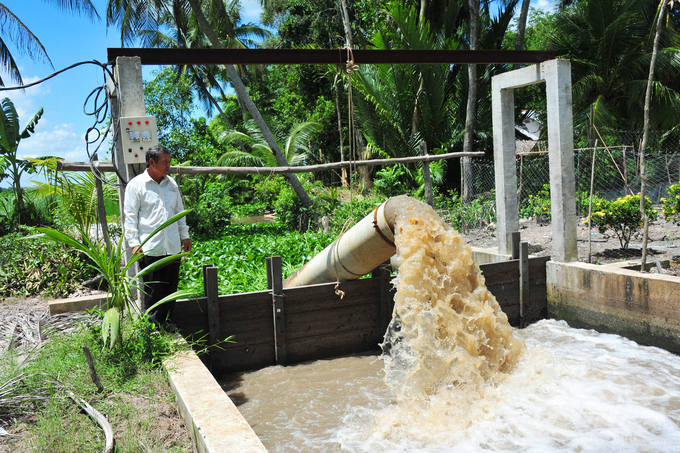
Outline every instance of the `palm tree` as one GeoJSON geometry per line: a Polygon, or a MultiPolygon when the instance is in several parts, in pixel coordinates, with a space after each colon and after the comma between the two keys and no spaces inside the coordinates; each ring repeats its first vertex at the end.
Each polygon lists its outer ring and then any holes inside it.
{"type": "Polygon", "coordinates": [[[56,157],[47,157],[38,159],[26,159],[35,167],[42,167],[50,182],[33,181],[36,187],[35,194],[40,197],[50,199],[59,199],[52,206],[53,211],[62,221],[71,225],[78,231],[90,232],[92,227],[96,222],[98,205],[96,185],[97,177],[106,179],[108,183],[102,185],[105,198],[117,204],[117,191],[115,187],[115,176],[112,174],[97,176],[90,172],[61,172],[57,170],[57,162],[64,159],[56,157]]]}
{"type": "MultiPolygon", "coordinates": [[[[217,162],[217,166],[250,166],[259,167],[276,166],[277,162],[271,149],[260,131],[251,120],[246,126],[248,130],[247,134],[235,131],[224,133],[221,138],[225,143],[232,143],[238,140],[251,146],[252,152],[230,151],[222,155],[217,162]]],[[[278,134],[277,141],[285,157],[292,166],[304,165],[308,157],[314,152],[309,148],[310,136],[321,129],[321,124],[317,122],[304,122],[293,125],[286,137],[282,132],[278,134]]]]}
{"type": "MultiPolygon", "coordinates": [[[[477,66],[474,64],[468,64],[468,91],[463,148],[463,152],[473,152],[473,135],[475,127],[477,100],[477,90],[478,86],[477,73],[477,66]]],[[[479,50],[479,38],[480,0],[469,0],[469,10],[470,14],[469,35],[470,50],[479,50]]],[[[462,182],[462,186],[463,199],[467,200],[471,194],[472,180],[471,159],[463,157],[462,162],[462,169],[463,175],[462,182]]]]}
{"type": "MultiPolygon", "coordinates": [[[[357,104],[361,125],[368,143],[368,149],[388,157],[401,157],[417,155],[419,143],[424,140],[429,149],[441,148],[450,136],[452,119],[449,115],[447,100],[451,93],[447,84],[448,67],[444,65],[372,65],[363,67],[356,75],[357,104]]],[[[388,6],[389,21],[384,29],[374,37],[372,44],[378,49],[455,49],[459,43],[456,37],[448,32],[454,27],[443,27],[437,31],[432,31],[428,21],[419,21],[419,13],[416,8],[406,6],[399,2],[391,2],[388,6]]],[[[457,18],[457,8],[447,18],[454,23],[457,18]]]]}
{"type": "MultiPolygon", "coordinates": [[[[575,128],[588,128],[590,111],[593,111],[593,122],[596,127],[616,127],[630,130],[642,126],[646,90],[655,32],[658,2],[634,0],[602,0],[578,2],[565,6],[556,17],[552,43],[559,55],[572,60],[572,72],[575,128]]],[[[669,129],[678,123],[680,116],[680,93],[673,88],[677,86],[677,75],[680,68],[680,35],[672,23],[660,33],[656,66],[657,80],[653,82],[650,113],[652,128],[669,129]]]]}
{"type": "MultiPolygon", "coordinates": [[[[21,85],[23,82],[19,68],[8,46],[9,40],[23,53],[27,54],[32,60],[45,61],[52,65],[51,61],[43,45],[35,34],[15,15],[4,4],[0,2],[0,21],[2,25],[0,29],[0,64],[12,81],[21,85]]],[[[65,12],[72,12],[84,15],[91,19],[100,18],[90,0],[43,0],[44,2],[53,4],[65,12]]],[[[5,86],[4,81],[0,77],[0,85],[5,86]]]]}
{"type": "Polygon", "coordinates": [[[0,171],[8,176],[12,183],[16,198],[17,208],[20,214],[24,209],[23,192],[20,181],[22,174],[27,171],[33,171],[30,162],[17,158],[18,147],[22,139],[29,138],[34,133],[36,125],[43,113],[42,107],[28,123],[24,129],[20,132],[19,118],[13,103],[8,97],[2,100],[0,111],[0,171]]]}
{"type": "MultiPolygon", "coordinates": [[[[643,220],[643,241],[641,263],[640,269],[644,272],[647,256],[647,250],[649,226],[649,219],[645,207],[645,193],[647,180],[644,160],[645,150],[647,144],[650,126],[650,117],[652,90],[654,79],[655,65],[658,53],[658,48],[661,35],[663,20],[666,8],[666,4],[667,0],[661,0],[659,4],[658,17],[656,24],[655,35],[652,51],[647,85],[645,97],[643,135],[640,151],[640,173],[641,177],[640,204],[640,210],[643,220]]],[[[670,0],[670,11],[674,6],[674,0],[670,0]]]]}
{"type": "MultiPolygon", "coordinates": [[[[185,2],[179,0],[109,0],[107,11],[107,26],[116,23],[121,27],[121,40],[124,44],[132,42],[139,34],[141,30],[151,30],[158,25],[166,13],[170,11],[176,16],[180,15],[180,10],[184,11],[185,2]]],[[[187,0],[193,14],[191,20],[196,22],[214,48],[222,49],[227,47],[233,37],[233,30],[229,30],[229,23],[226,19],[227,8],[222,0],[212,0],[207,6],[209,21],[202,8],[203,4],[200,0],[187,0]]],[[[283,166],[289,165],[275,139],[251,98],[236,69],[233,65],[226,65],[225,68],[239,99],[253,118],[276,157],[278,165],[283,166]]],[[[313,202],[303,187],[295,174],[286,174],[287,179],[305,207],[311,206],[313,202]]],[[[180,28],[188,25],[188,22],[181,24],[177,21],[178,32],[187,33],[188,29],[180,28]]]]}

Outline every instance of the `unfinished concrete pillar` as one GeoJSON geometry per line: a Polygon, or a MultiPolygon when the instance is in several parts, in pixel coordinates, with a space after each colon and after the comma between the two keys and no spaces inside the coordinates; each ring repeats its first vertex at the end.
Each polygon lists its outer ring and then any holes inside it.
{"type": "MultiPolygon", "coordinates": [[[[116,79],[115,90],[111,88],[115,85],[109,80],[112,124],[115,129],[118,125],[119,117],[145,116],[146,114],[141,65],[141,59],[137,57],[117,57],[114,75],[116,79]]],[[[114,148],[112,159],[116,165],[119,174],[126,182],[144,170],[144,165],[129,165],[125,164],[122,148],[122,136],[119,130],[114,148]]],[[[121,222],[124,221],[123,205],[124,201],[124,188],[118,190],[121,216],[121,222]]]]}
{"type": "Polygon", "coordinates": [[[541,64],[546,84],[548,144],[550,167],[550,181],[553,257],[556,262],[578,261],[577,244],[577,224],[575,194],[575,179],[573,145],[573,125],[571,76],[569,60],[552,60],[541,64]]]}
{"type": "Polygon", "coordinates": [[[560,262],[574,261],[578,259],[576,233],[575,180],[573,154],[573,126],[570,60],[552,60],[539,64],[504,73],[492,78],[492,97],[498,240],[500,254],[510,254],[509,234],[519,230],[515,160],[514,115],[514,102],[513,89],[541,82],[546,82],[548,145],[549,152],[551,205],[553,252],[553,260],[560,262]]]}
{"type": "Polygon", "coordinates": [[[493,112],[492,117],[494,136],[493,135],[495,171],[495,182],[497,206],[497,229],[499,249],[499,254],[510,254],[510,244],[508,240],[508,234],[519,230],[519,220],[517,206],[517,181],[515,159],[514,106],[514,89],[504,89],[499,86],[501,81],[493,77],[492,82],[492,98],[493,112]]]}
{"type": "MultiPolygon", "coordinates": [[[[112,127],[116,130],[118,126],[120,117],[139,116],[145,116],[146,114],[141,65],[141,59],[137,57],[117,57],[114,72],[115,84],[109,79],[110,102],[112,127]]],[[[145,164],[126,164],[124,160],[121,131],[119,131],[114,146],[112,159],[116,166],[119,175],[118,184],[125,183],[145,170],[145,164]]],[[[121,225],[124,226],[124,204],[125,188],[120,186],[118,190],[121,225]]],[[[136,298],[140,308],[143,307],[142,293],[133,289],[133,294],[136,298]]],[[[136,262],[129,270],[128,275],[133,276],[140,271],[136,262]]],[[[126,250],[126,264],[131,256],[131,248],[126,250]]]]}

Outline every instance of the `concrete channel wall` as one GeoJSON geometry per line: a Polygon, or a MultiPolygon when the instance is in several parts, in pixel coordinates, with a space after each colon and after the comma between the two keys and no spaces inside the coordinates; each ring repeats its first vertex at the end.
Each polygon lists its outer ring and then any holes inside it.
{"type": "Polygon", "coordinates": [[[573,327],[594,329],[600,332],[613,333],[624,336],[641,344],[660,347],[680,355],[680,277],[647,273],[643,274],[637,271],[623,268],[619,265],[595,265],[577,262],[561,263],[549,261],[547,265],[547,281],[548,317],[565,320],[573,327]]]}

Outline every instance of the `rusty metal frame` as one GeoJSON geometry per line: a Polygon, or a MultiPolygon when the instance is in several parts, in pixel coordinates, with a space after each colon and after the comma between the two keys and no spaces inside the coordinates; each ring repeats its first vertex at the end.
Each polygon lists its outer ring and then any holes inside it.
{"type": "MultiPolygon", "coordinates": [[[[140,57],[142,65],[223,65],[227,64],[240,65],[250,64],[259,65],[290,64],[346,64],[348,60],[348,49],[173,49],[138,48],[107,48],[108,64],[115,65],[116,57],[140,57]]],[[[556,58],[556,51],[472,50],[370,50],[352,49],[354,64],[534,64],[556,58]]]]}

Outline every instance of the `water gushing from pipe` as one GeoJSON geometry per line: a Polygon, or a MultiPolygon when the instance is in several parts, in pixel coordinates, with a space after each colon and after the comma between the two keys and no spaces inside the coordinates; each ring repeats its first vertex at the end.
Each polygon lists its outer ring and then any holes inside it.
{"type": "Polygon", "coordinates": [[[394,231],[399,268],[395,284],[397,290],[393,316],[383,344],[386,384],[393,389],[399,403],[425,402],[442,390],[464,387],[468,392],[477,392],[481,386],[499,379],[498,373],[510,371],[514,367],[525,348],[524,339],[513,330],[495,298],[486,288],[478,266],[472,259],[472,253],[461,235],[443,221],[430,206],[405,197],[398,197],[389,201],[396,226],[394,231]]]}

